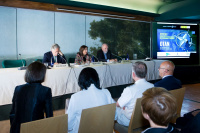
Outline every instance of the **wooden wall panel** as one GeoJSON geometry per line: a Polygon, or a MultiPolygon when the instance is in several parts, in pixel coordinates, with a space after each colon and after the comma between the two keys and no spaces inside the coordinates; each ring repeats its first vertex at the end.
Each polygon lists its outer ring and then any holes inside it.
{"type": "Polygon", "coordinates": [[[149,21],[149,22],[154,20],[154,18],[153,17],[145,16],[134,14],[129,14],[117,12],[107,11],[103,10],[99,10],[84,8],[68,6],[58,5],[51,4],[45,3],[35,2],[19,0],[1,0],[0,2],[0,6],[6,6],[10,7],[25,8],[30,9],[43,10],[59,12],[66,12],[70,13],[81,14],[97,16],[108,17],[112,17],[122,19],[138,20],[141,21],[149,21]]]}

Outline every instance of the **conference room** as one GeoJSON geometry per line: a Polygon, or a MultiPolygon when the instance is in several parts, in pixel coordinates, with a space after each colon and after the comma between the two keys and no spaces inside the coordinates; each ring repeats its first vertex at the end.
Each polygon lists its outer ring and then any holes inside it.
{"type": "MultiPolygon", "coordinates": [[[[0,2],[0,73],[0,128],[2,133],[10,131],[10,124],[9,117],[12,106],[12,100],[14,93],[15,87],[27,83],[23,80],[26,72],[26,68],[33,62],[42,62],[45,53],[51,50],[52,44],[59,44],[60,50],[66,58],[66,63],[52,66],[46,70],[46,77],[42,85],[51,88],[52,94],[52,105],[54,117],[60,116],[64,116],[67,103],[71,96],[76,93],[81,91],[78,82],[79,75],[84,68],[91,67],[97,71],[100,82],[100,87],[107,89],[110,93],[113,99],[117,101],[126,87],[135,84],[132,75],[132,66],[138,61],[144,62],[147,66],[147,73],[146,80],[153,84],[160,80],[159,69],[161,64],[165,61],[172,61],[175,65],[173,76],[180,80],[185,91],[182,98],[181,106],[179,112],[181,116],[200,107],[200,100],[198,96],[200,95],[199,86],[200,77],[199,54],[199,25],[200,17],[198,5],[200,4],[199,0],[149,0],[133,1],[129,0],[125,1],[117,0],[106,1],[64,0],[58,0],[54,1],[48,0],[5,0],[0,2]],[[78,65],[74,63],[77,53],[82,45],[88,46],[88,55],[95,59],[96,62],[91,62],[87,64],[78,65]],[[106,43],[113,56],[118,61],[110,62],[98,62],[97,53],[101,48],[103,43],[106,43]]],[[[114,121],[112,127],[114,130],[114,121]]]]}

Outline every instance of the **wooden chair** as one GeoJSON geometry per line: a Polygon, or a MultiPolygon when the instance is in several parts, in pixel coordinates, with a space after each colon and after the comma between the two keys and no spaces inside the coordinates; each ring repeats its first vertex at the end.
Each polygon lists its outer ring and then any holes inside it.
{"type": "Polygon", "coordinates": [[[128,127],[118,124],[120,123],[115,123],[114,130],[115,130],[121,133],[134,133],[132,132],[137,131],[138,128],[144,127],[150,124],[149,123],[146,119],[145,120],[142,114],[141,107],[141,102],[142,98],[138,98],[136,102],[135,107],[132,114],[130,122],[128,127]]]}
{"type": "Polygon", "coordinates": [[[43,59],[35,59],[35,61],[42,63],[43,59]]]}
{"type": "Polygon", "coordinates": [[[64,115],[62,115],[54,117],[47,118],[35,121],[25,123],[21,124],[21,126],[20,133],[67,133],[68,131],[68,115],[66,114],[64,115]]]}
{"type": "Polygon", "coordinates": [[[68,64],[73,63],[75,62],[75,58],[69,58],[68,60],[68,64]]]}
{"type": "Polygon", "coordinates": [[[114,119],[115,115],[116,103],[112,103],[114,104],[105,105],[97,107],[86,109],[82,110],[81,118],[79,128],[79,133],[113,133],[114,119]]]}
{"type": "Polygon", "coordinates": [[[181,110],[184,97],[185,92],[185,88],[182,88],[173,90],[170,91],[172,95],[176,98],[177,102],[177,117],[172,120],[172,121],[170,122],[175,123],[177,118],[181,116],[181,110]]]}

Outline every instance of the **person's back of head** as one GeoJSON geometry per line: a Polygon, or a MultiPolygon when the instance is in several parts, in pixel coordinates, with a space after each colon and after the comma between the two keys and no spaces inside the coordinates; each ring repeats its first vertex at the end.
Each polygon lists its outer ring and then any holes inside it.
{"type": "Polygon", "coordinates": [[[152,121],[155,124],[161,126],[167,126],[172,119],[176,116],[177,110],[177,103],[175,98],[170,92],[163,88],[159,87],[154,87],[145,91],[142,98],[141,105],[143,113],[143,115],[148,121],[152,121]]]}
{"type": "Polygon", "coordinates": [[[46,73],[46,67],[41,63],[36,61],[36,62],[31,63],[27,68],[26,71],[24,79],[25,79],[25,82],[30,83],[40,83],[44,82],[46,73]]]}
{"type": "Polygon", "coordinates": [[[137,61],[139,62],[135,62],[132,67],[132,72],[134,72],[137,77],[141,79],[146,77],[147,73],[147,67],[145,63],[143,62],[137,61]]]}
{"type": "Polygon", "coordinates": [[[78,84],[81,88],[83,91],[83,89],[87,90],[90,86],[92,84],[94,84],[96,88],[101,89],[100,87],[100,83],[98,74],[95,69],[94,69],[90,67],[86,67],[88,68],[84,68],[81,72],[78,79],[78,84]]]}

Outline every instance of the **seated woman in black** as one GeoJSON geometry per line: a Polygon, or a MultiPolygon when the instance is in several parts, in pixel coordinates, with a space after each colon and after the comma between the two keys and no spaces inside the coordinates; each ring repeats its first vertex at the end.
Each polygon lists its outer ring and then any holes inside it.
{"type": "Polygon", "coordinates": [[[19,133],[20,131],[20,127],[21,123],[29,122],[32,121],[45,118],[44,117],[44,112],[46,115],[46,117],[51,117],[53,116],[52,103],[52,96],[51,89],[40,84],[44,81],[46,72],[46,68],[43,64],[38,62],[35,62],[30,64],[27,68],[25,75],[25,80],[26,84],[18,86],[15,88],[14,95],[12,101],[12,108],[10,114],[10,125],[11,123],[10,133],[19,133]]]}
{"type": "Polygon", "coordinates": [[[75,63],[79,65],[87,63],[90,63],[91,62],[91,58],[88,54],[88,47],[84,45],[83,44],[80,48],[78,53],[77,54],[75,59],[75,63]]]}
{"type": "Polygon", "coordinates": [[[159,87],[153,87],[143,92],[143,95],[141,103],[141,107],[144,118],[148,120],[150,124],[151,127],[142,132],[143,133],[178,133],[179,131],[175,129],[172,125],[169,124],[172,119],[176,116],[177,110],[177,105],[175,97],[168,91],[166,89],[159,87]]]}

